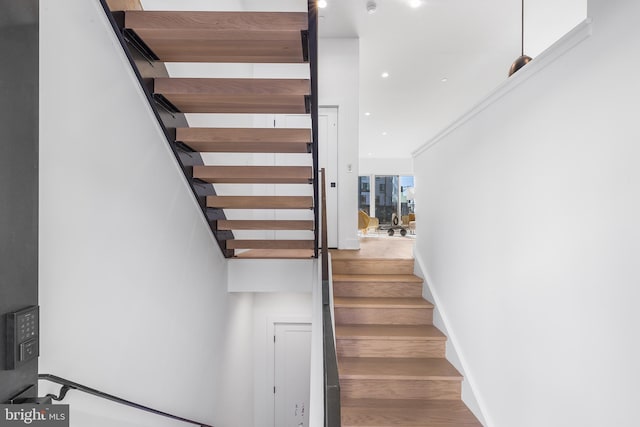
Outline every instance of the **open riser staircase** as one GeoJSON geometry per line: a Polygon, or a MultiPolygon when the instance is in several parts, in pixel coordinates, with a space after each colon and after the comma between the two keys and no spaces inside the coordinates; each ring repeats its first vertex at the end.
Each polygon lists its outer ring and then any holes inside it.
{"type": "Polygon", "coordinates": [[[317,256],[317,125],[316,63],[317,39],[315,1],[300,0],[310,12],[144,11],[136,0],[104,0],[105,10],[110,10],[114,25],[172,148],[187,177],[225,257],[264,258],[308,258],[317,256]],[[275,64],[284,76],[297,73],[304,66],[304,78],[253,77],[256,73],[248,72],[236,77],[170,77],[165,65],[174,63],[242,64],[245,70],[257,69],[265,64],[275,64]],[[288,126],[282,117],[296,117],[296,127],[288,126]],[[192,127],[189,122],[203,122],[215,125],[192,127]],[[286,67],[295,67],[295,72],[289,72],[286,67]]]}
{"type": "Polygon", "coordinates": [[[480,427],[481,425],[461,400],[462,375],[445,358],[446,336],[433,325],[433,305],[422,298],[422,280],[413,274],[414,259],[372,259],[343,256],[335,256],[332,263],[334,290],[335,330],[341,395],[342,426],[394,427],[399,426],[444,427],[480,427]]]}

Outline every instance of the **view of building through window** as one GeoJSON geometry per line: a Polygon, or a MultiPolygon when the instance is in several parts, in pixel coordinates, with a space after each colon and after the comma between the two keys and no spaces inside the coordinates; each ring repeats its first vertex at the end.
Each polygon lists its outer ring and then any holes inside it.
{"type": "Polygon", "coordinates": [[[414,176],[382,175],[359,176],[359,209],[364,211],[369,215],[378,218],[381,225],[388,225],[392,223],[392,217],[394,213],[400,218],[414,212],[414,176]]]}

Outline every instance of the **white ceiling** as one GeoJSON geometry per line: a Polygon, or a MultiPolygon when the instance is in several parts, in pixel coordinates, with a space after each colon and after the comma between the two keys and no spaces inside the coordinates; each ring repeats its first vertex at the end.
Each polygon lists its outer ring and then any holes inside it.
{"type": "MultiPolygon", "coordinates": [[[[373,14],[366,13],[366,0],[328,0],[328,7],[320,12],[320,33],[322,37],[360,37],[360,158],[409,157],[412,152],[452,122],[505,80],[511,63],[520,53],[520,1],[514,0],[425,0],[419,8],[410,8],[407,0],[377,0],[377,11],[373,14]],[[391,75],[386,79],[380,77],[384,70],[391,75]]],[[[525,11],[525,53],[534,57],[580,22],[586,17],[586,0],[527,0],[525,11]]]]}
{"type": "MultiPolygon", "coordinates": [[[[520,0],[425,0],[419,8],[410,8],[408,0],[377,0],[377,11],[373,15],[366,12],[366,0],[327,0],[328,7],[320,11],[319,37],[359,38],[360,54],[360,158],[410,157],[412,152],[473,106],[507,78],[508,69],[515,58],[520,55],[520,0]],[[390,73],[387,79],[380,77],[383,71],[390,73]]],[[[527,0],[525,7],[525,53],[534,57],[587,17],[587,0],[527,0]]],[[[238,10],[305,10],[306,0],[143,0],[143,5],[149,9],[238,10]]]]}

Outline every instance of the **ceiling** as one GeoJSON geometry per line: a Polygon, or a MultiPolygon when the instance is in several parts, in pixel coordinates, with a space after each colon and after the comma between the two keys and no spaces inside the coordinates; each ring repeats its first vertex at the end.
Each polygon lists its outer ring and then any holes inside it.
{"type": "MultiPolygon", "coordinates": [[[[473,106],[506,79],[510,65],[520,53],[520,1],[514,0],[425,0],[419,8],[411,8],[408,0],[376,0],[377,10],[373,15],[366,12],[366,0],[328,0],[328,6],[320,12],[320,37],[359,37],[360,44],[360,158],[410,157],[411,153],[473,106]],[[381,78],[383,72],[389,72],[389,78],[381,78]]],[[[525,9],[525,53],[535,57],[586,17],[586,0],[528,0],[525,9]]]]}
{"type": "MultiPolygon", "coordinates": [[[[515,58],[520,55],[521,7],[518,0],[424,0],[419,8],[411,8],[408,0],[376,0],[377,10],[372,15],[366,12],[366,0],[327,0],[328,6],[320,11],[319,32],[321,38],[359,38],[360,114],[360,158],[405,158],[478,102],[507,78],[508,69],[515,58]],[[389,78],[381,78],[383,72],[389,72],[389,78]]],[[[587,17],[587,0],[527,0],[525,7],[525,53],[534,57],[587,17]]],[[[147,9],[242,10],[305,10],[306,0],[142,0],[147,9]]]]}

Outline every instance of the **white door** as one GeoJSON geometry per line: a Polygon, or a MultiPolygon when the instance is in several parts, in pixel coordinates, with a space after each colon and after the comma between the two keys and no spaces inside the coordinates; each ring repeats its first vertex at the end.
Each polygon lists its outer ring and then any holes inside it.
{"type": "Polygon", "coordinates": [[[310,372],[311,325],[307,323],[274,323],[274,427],[305,427],[309,426],[310,372]]]}
{"type": "MultiPolygon", "coordinates": [[[[331,248],[338,248],[338,131],[338,107],[321,107],[319,110],[318,125],[319,153],[319,168],[325,168],[326,177],[327,199],[327,220],[328,246],[331,248]]],[[[276,127],[310,127],[310,121],[309,116],[299,115],[280,115],[276,117],[276,127]]]]}

